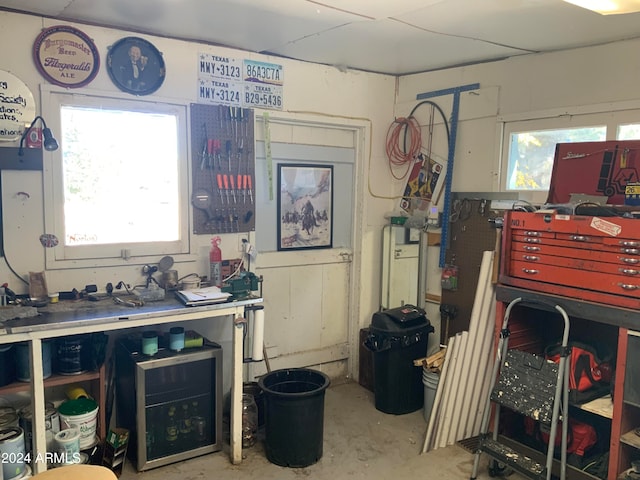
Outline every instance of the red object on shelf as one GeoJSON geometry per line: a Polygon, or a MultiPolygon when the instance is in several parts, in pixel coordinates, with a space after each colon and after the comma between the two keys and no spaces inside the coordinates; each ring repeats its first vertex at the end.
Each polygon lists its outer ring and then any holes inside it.
{"type": "Polygon", "coordinates": [[[571,194],[583,194],[604,196],[608,197],[607,205],[623,205],[625,201],[625,188],[627,183],[634,183],[640,181],[640,140],[627,140],[625,141],[616,141],[561,143],[556,145],[554,160],[547,202],[551,204],[569,203],[571,194]]]}

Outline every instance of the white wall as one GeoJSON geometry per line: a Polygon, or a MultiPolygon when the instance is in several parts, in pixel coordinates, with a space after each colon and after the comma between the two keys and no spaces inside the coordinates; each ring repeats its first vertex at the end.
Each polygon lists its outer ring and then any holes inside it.
{"type": "MultiPolygon", "coordinates": [[[[416,102],[416,94],[478,83],[480,90],[460,94],[460,117],[452,191],[469,192],[500,192],[500,133],[497,121],[498,117],[535,116],[540,112],[573,113],[586,106],[598,106],[599,111],[608,111],[610,103],[637,100],[640,96],[638,81],[640,70],[640,58],[637,54],[640,42],[638,39],[601,46],[576,49],[552,53],[526,55],[500,61],[402,77],[399,81],[396,115],[406,115],[416,102]]],[[[451,96],[432,99],[450,114],[451,96]]]]}
{"type": "MultiPolygon", "coordinates": [[[[126,36],[141,36],[154,44],[163,55],[167,70],[166,78],[160,90],[144,99],[176,99],[187,104],[197,101],[197,53],[208,52],[239,58],[248,58],[281,64],[284,68],[284,115],[316,117],[329,124],[334,119],[340,123],[350,119],[370,125],[371,137],[363,140],[364,164],[358,165],[366,178],[358,178],[364,193],[356,202],[362,225],[357,227],[358,236],[353,248],[359,258],[354,280],[362,284],[358,303],[360,310],[351,321],[352,342],[359,326],[368,324],[379,303],[380,254],[381,231],[384,220],[380,212],[391,210],[393,201],[383,198],[372,201],[367,186],[370,180],[374,194],[389,198],[394,189],[387,179],[384,140],[388,123],[392,120],[396,81],[394,77],[356,72],[343,72],[331,67],[253,54],[246,52],[86,25],[73,24],[93,39],[101,55],[101,68],[96,78],[84,88],[74,90],[78,92],[86,91],[122,93],[113,85],[104,66],[109,45],[126,36]]],[[[25,280],[29,271],[45,271],[43,249],[38,240],[44,229],[44,211],[41,172],[4,171],[3,176],[4,231],[6,255],[14,270],[25,280]],[[15,194],[20,191],[29,192],[28,200],[15,194]]],[[[32,45],[41,29],[62,23],[49,19],[0,11],[0,69],[14,74],[28,85],[36,101],[36,110],[40,112],[40,86],[47,81],[38,73],[32,57],[32,45]]],[[[133,284],[141,282],[140,265],[115,268],[99,268],[46,271],[49,289],[65,291],[95,283],[101,289],[109,282],[123,281],[133,284]]],[[[180,274],[192,272],[207,274],[210,235],[192,235],[191,242],[198,254],[198,262],[177,265],[180,274]]],[[[0,283],[6,282],[19,293],[26,293],[27,289],[9,270],[4,261],[0,258],[0,283]]],[[[236,258],[238,241],[234,234],[222,235],[223,258],[236,258]]],[[[228,346],[231,329],[226,325],[218,325],[203,333],[228,346]]],[[[278,331],[287,332],[285,326],[272,324],[278,331]]],[[[289,338],[281,343],[295,345],[295,338],[289,338]]],[[[16,143],[0,143],[0,148],[18,145],[16,143]]],[[[264,184],[257,179],[255,188],[266,188],[264,184]]],[[[276,303],[279,299],[272,296],[269,301],[276,303]]],[[[269,322],[284,321],[272,317],[269,322]]]]}

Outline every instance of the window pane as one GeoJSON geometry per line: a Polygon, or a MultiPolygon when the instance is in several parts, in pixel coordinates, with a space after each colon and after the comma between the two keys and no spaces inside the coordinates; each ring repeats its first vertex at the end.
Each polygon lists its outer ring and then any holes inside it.
{"type": "Polygon", "coordinates": [[[70,246],[127,243],[175,241],[179,238],[179,206],[177,120],[176,115],[112,109],[62,106],[61,111],[62,152],[63,164],[65,245],[70,246]]]}
{"type": "Polygon", "coordinates": [[[623,125],[619,125],[617,131],[617,140],[635,140],[640,139],[640,124],[627,124],[623,125]]]}
{"type": "Polygon", "coordinates": [[[556,144],[561,143],[595,141],[606,141],[606,126],[535,131],[511,133],[508,166],[508,176],[506,186],[508,190],[548,190],[550,181],[556,144]]]}

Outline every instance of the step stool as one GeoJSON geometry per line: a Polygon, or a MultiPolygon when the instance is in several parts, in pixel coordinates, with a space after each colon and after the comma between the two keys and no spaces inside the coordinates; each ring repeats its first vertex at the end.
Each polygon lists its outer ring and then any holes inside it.
{"type": "MultiPolygon", "coordinates": [[[[491,377],[490,396],[483,413],[478,445],[474,460],[471,480],[476,480],[481,454],[485,453],[493,459],[488,470],[492,475],[499,471],[498,462],[526,477],[538,480],[551,480],[558,421],[562,415],[566,419],[568,414],[569,370],[568,354],[569,320],[566,311],[558,305],[544,305],[559,312],[565,322],[562,341],[562,352],[558,363],[551,362],[540,356],[517,350],[508,350],[509,333],[508,323],[512,308],[523,300],[516,297],[506,308],[498,343],[497,354],[491,377]],[[514,449],[498,441],[498,429],[501,405],[550,427],[549,443],[544,465],[526,456],[514,449]],[[492,405],[494,409],[493,432],[488,431],[492,405]]],[[[563,421],[560,455],[560,480],[566,480],[567,437],[568,421],[563,421]]]]}

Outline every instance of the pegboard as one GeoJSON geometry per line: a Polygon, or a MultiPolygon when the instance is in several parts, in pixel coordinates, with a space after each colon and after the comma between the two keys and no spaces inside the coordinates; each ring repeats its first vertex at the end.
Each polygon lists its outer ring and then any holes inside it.
{"type": "Polygon", "coordinates": [[[253,109],[216,105],[191,104],[192,172],[192,182],[193,234],[215,234],[253,231],[255,227],[255,191],[254,132],[253,109]]]}
{"type": "Polygon", "coordinates": [[[449,337],[463,331],[468,330],[484,251],[495,249],[497,231],[488,220],[497,214],[489,209],[490,201],[481,199],[458,199],[452,203],[452,216],[454,220],[449,224],[449,247],[446,252],[446,263],[458,266],[457,290],[442,290],[441,305],[454,305],[457,309],[457,316],[447,322],[442,318],[440,343],[446,344],[449,337]],[[456,205],[460,207],[456,211],[456,205]]]}

